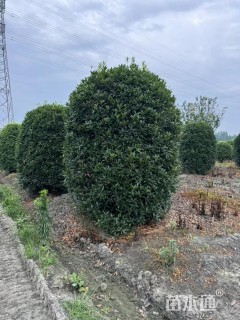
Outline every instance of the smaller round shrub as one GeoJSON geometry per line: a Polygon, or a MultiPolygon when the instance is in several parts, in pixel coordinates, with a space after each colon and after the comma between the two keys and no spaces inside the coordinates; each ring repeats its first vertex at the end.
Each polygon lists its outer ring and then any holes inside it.
{"type": "Polygon", "coordinates": [[[190,122],[185,125],[182,135],[180,148],[180,152],[183,170],[188,173],[193,174],[199,174],[204,175],[208,173],[212,169],[215,164],[216,156],[216,140],[213,129],[208,123],[204,122],[190,122]]]}
{"type": "Polygon", "coordinates": [[[0,169],[5,171],[9,173],[14,172],[15,172],[17,168],[16,153],[16,144],[18,137],[21,125],[20,124],[12,123],[13,124],[9,124],[3,128],[0,134],[0,169]]]}
{"type": "Polygon", "coordinates": [[[234,155],[235,161],[238,167],[240,167],[240,134],[239,134],[234,141],[234,155]]]}
{"type": "Polygon", "coordinates": [[[22,186],[27,189],[32,193],[36,193],[43,189],[46,189],[51,192],[61,192],[65,190],[64,184],[63,167],[63,145],[65,133],[64,125],[65,121],[66,108],[59,105],[51,104],[53,105],[43,105],[27,113],[22,125],[22,129],[19,136],[18,150],[17,153],[19,177],[22,186]]]}
{"type": "Polygon", "coordinates": [[[217,145],[217,159],[219,162],[223,162],[228,160],[232,160],[233,156],[233,147],[227,142],[218,142],[217,145]]]}

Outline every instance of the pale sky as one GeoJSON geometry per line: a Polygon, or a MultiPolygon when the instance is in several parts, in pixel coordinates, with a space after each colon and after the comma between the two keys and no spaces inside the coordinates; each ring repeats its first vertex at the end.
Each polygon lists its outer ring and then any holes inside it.
{"type": "Polygon", "coordinates": [[[65,104],[70,94],[84,77],[88,76],[91,70],[96,68],[100,62],[105,61],[108,66],[116,66],[125,62],[126,57],[135,57],[138,64],[145,61],[149,69],[165,80],[180,104],[185,100],[190,102],[200,95],[218,98],[218,105],[229,107],[219,130],[224,130],[232,134],[240,134],[240,0],[113,0],[51,0],[44,2],[40,0],[6,0],[6,31],[9,66],[15,117],[16,122],[21,122],[27,112],[46,101],[65,104]]]}

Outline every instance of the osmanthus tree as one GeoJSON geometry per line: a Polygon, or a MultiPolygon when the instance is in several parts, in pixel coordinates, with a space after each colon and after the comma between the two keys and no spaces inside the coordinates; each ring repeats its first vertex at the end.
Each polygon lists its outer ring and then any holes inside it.
{"type": "Polygon", "coordinates": [[[217,103],[217,97],[213,98],[201,96],[195,98],[195,102],[187,102],[185,101],[181,107],[182,115],[183,122],[186,124],[190,122],[205,122],[209,124],[213,129],[213,130],[217,129],[220,125],[221,121],[226,110],[226,107],[220,108],[217,103]]]}
{"type": "Polygon", "coordinates": [[[16,145],[21,126],[21,125],[16,123],[12,123],[5,126],[0,133],[0,169],[5,171],[9,173],[14,172],[15,172],[17,168],[16,153],[16,145]]]}
{"type": "Polygon", "coordinates": [[[218,142],[217,143],[217,159],[219,162],[223,162],[228,160],[232,160],[233,158],[233,148],[231,144],[225,141],[220,141],[218,142]]]}
{"type": "Polygon", "coordinates": [[[216,138],[213,130],[209,123],[203,122],[190,122],[185,125],[183,130],[181,139],[180,152],[182,167],[184,172],[191,174],[197,174],[204,175],[208,173],[213,167],[215,163],[216,159],[216,138]]]}
{"type": "Polygon", "coordinates": [[[169,207],[171,196],[174,191],[178,173],[178,145],[180,130],[180,112],[175,106],[175,98],[167,87],[165,81],[149,71],[144,64],[141,68],[133,61],[129,65],[123,64],[117,67],[109,68],[103,64],[87,78],[83,80],[71,94],[68,105],[69,109],[66,132],[65,150],[64,154],[66,169],[65,175],[68,188],[80,210],[87,215],[108,233],[114,235],[126,233],[136,226],[159,220],[169,207]]]}
{"type": "Polygon", "coordinates": [[[27,113],[23,122],[21,131],[19,137],[17,151],[18,169],[20,181],[24,188],[28,189],[31,193],[35,193],[43,189],[47,189],[51,192],[61,192],[65,190],[64,184],[63,165],[63,147],[65,132],[64,126],[66,114],[66,107],[54,104],[46,104],[35,109],[27,113]]]}

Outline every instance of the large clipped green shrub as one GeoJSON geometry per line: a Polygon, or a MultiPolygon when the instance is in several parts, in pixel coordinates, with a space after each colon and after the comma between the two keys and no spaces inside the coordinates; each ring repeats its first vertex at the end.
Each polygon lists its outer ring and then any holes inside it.
{"type": "Polygon", "coordinates": [[[72,194],[79,208],[108,233],[114,235],[126,233],[135,226],[144,224],[160,219],[168,207],[171,195],[174,190],[178,171],[177,159],[178,155],[178,145],[180,126],[180,114],[175,105],[175,99],[170,90],[166,89],[166,83],[156,75],[148,71],[144,64],[141,68],[133,62],[129,65],[121,65],[117,67],[108,69],[105,65],[100,66],[98,70],[91,73],[89,77],[83,80],[70,97],[69,104],[69,116],[67,124],[65,150],[66,178],[68,188],[72,194]]]}
{"type": "Polygon", "coordinates": [[[17,168],[16,153],[16,144],[20,129],[21,125],[16,123],[12,123],[5,126],[2,130],[0,134],[0,169],[5,171],[9,173],[14,172],[15,172],[17,168]]]}
{"type": "Polygon", "coordinates": [[[208,123],[202,122],[191,122],[186,124],[183,131],[181,141],[180,152],[183,171],[192,174],[198,174],[205,175],[211,170],[215,163],[216,157],[216,140],[213,129],[208,123]]]}
{"type": "Polygon", "coordinates": [[[240,134],[239,134],[234,141],[234,155],[235,161],[238,167],[240,167],[240,134]]]}
{"type": "Polygon", "coordinates": [[[17,153],[19,177],[24,188],[28,189],[31,193],[35,193],[43,189],[47,189],[51,192],[62,192],[64,189],[63,162],[63,146],[65,131],[64,127],[66,108],[62,106],[54,104],[50,105],[47,104],[39,107],[27,113],[22,125],[22,129],[19,136],[18,149],[17,153]]]}
{"type": "Polygon", "coordinates": [[[223,162],[228,160],[232,160],[233,156],[233,148],[230,143],[226,142],[218,142],[217,145],[217,159],[219,162],[223,162]]]}

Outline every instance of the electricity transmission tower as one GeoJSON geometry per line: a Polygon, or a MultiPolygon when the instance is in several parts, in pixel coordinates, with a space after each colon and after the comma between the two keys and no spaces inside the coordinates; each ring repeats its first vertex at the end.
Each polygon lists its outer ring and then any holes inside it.
{"type": "Polygon", "coordinates": [[[10,80],[9,75],[7,55],[6,47],[5,26],[4,16],[5,10],[5,0],[0,0],[0,56],[0,129],[4,127],[7,124],[13,121],[13,109],[11,91],[10,80]]]}

